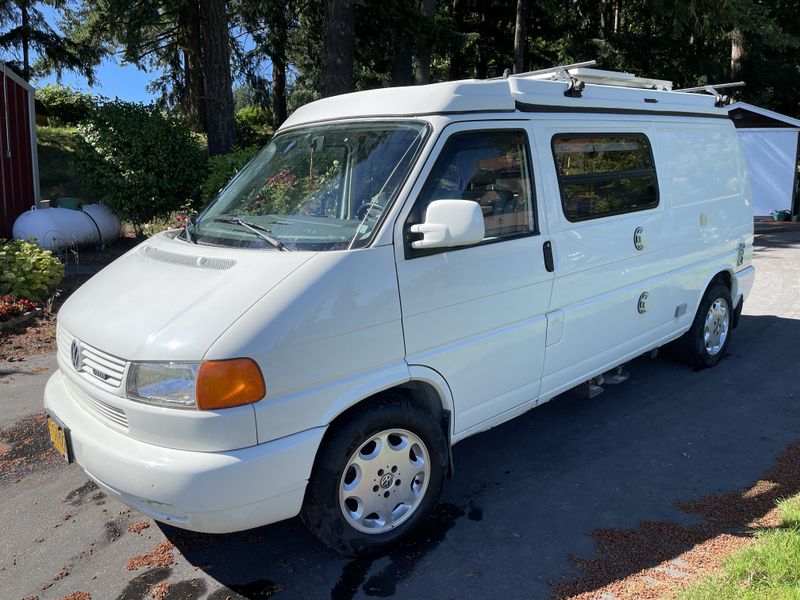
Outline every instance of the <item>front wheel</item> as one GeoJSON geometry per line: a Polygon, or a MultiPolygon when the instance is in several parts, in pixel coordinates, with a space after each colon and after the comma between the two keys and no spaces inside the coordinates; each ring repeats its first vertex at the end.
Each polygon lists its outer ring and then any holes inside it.
{"type": "Polygon", "coordinates": [[[308,485],[301,517],[309,529],[331,548],[347,555],[367,555],[381,552],[401,538],[408,536],[431,514],[442,491],[447,468],[447,442],[441,426],[432,416],[400,395],[392,395],[368,405],[332,426],[317,457],[308,485]]]}
{"type": "Polygon", "coordinates": [[[713,366],[722,358],[731,339],[733,313],[734,309],[730,293],[727,287],[718,283],[713,283],[709,287],[701,300],[696,316],[690,329],[682,338],[683,351],[687,362],[696,368],[705,368],[713,366]]]}

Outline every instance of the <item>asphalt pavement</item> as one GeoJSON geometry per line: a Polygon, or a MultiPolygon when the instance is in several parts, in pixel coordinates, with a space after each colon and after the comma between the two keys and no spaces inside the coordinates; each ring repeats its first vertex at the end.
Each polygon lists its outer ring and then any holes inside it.
{"type": "Polygon", "coordinates": [[[714,369],[695,372],[666,356],[642,357],[628,364],[631,379],[590,400],[567,393],[511,422],[462,442],[454,448],[455,474],[446,487],[441,505],[422,536],[381,558],[354,560],[339,556],[316,541],[297,519],[238,534],[215,536],[195,535],[157,524],[104,495],[92,485],[79,466],[62,464],[48,451],[41,419],[43,383],[56,366],[53,354],[0,365],[0,447],[17,462],[0,475],[0,600],[25,598],[56,599],[78,591],[90,593],[93,600],[122,598],[144,600],[160,593],[165,599],[316,598],[548,598],[554,581],[578,574],[570,556],[593,557],[596,552],[590,530],[633,527],[640,521],[692,522],[696,518],[676,509],[674,504],[746,487],[774,464],[775,457],[800,436],[800,226],[761,226],[756,239],[756,285],[724,360],[714,369]]]}

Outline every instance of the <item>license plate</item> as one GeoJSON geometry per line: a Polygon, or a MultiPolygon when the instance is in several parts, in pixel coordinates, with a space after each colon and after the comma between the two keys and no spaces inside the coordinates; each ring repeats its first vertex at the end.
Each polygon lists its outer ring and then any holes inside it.
{"type": "Polygon", "coordinates": [[[47,424],[52,444],[60,455],[64,458],[67,463],[71,463],[72,461],[69,444],[69,430],[58,422],[48,414],[47,419],[47,424]]]}

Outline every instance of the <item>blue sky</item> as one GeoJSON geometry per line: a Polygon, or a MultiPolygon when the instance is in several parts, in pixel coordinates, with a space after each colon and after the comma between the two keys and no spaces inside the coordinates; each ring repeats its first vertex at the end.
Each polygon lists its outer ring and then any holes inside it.
{"type": "MultiPolygon", "coordinates": [[[[154,98],[145,88],[154,75],[142,72],[132,65],[115,63],[106,59],[98,68],[96,72],[96,83],[94,87],[89,87],[84,77],[68,71],[63,72],[60,83],[79,90],[112,98],[118,97],[123,100],[148,102],[154,98]]],[[[35,87],[41,87],[48,83],[55,83],[58,79],[54,74],[45,78],[41,78],[32,82],[35,87]]]]}
{"type": "MultiPolygon", "coordinates": [[[[123,64],[119,61],[106,59],[96,70],[96,85],[90,88],[85,78],[70,71],[63,71],[60,83],[83,91],[101,95],[111,98],[118,97],[122,100],[147,102],[154,99],[153,95],[148,93],[146,89],[147,85],[156,75],[144,72],[129,64],[123,64]]],[[[47,21],[57,31],[58,12],[46,5],[39,5],[47,21]]],[[[48,83],[54,83],[58,80],[54,74],[45,78],[36,79],[32,82],[35,87],[40,87],[48,83]]]]}

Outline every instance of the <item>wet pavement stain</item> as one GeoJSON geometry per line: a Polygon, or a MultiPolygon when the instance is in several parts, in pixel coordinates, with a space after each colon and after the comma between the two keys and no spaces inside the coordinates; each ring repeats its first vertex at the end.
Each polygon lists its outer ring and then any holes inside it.
{"type": "Polygon", "coordinates": [[[111,542],[116,541],[124,532],[122,523],[122,519],[115,519],[104,523],[104,532],[106,541],[111,542]]]}
{"type": "Polygon", "coordinates": [[[141,574],[129,581],[127,585],[117,598],[116,600],[149,600],[151,587],[167,579],[173,570],[169,567],[156,567],[141,574]]]}
{"type": "Polygon", "coordinates": [[[98,491],[98,487],[92,480],[88,480],[84,484],[68,493],[64,500],[64,502],[76,507],[85,503],[90,499],[97,501],[105,497],[103,493],[98,491]]]}
{"type": "Polygon", "coordinates": [[[352,600],[360,588],[367,596],[388,598],[394,595],[398,584],[408,578],[422,559],[445,539],[447,533],[455,524],[457,520],[465,515],[464,510],[452,504],[439,505],[423,526],[423,530],[412,539],[401,543],[387,555],[390,561],[381,571],[364,582],[369,571],[375,561],[379,560],[382,556],[358,558],[345,565],[341,576],[335,587],[331,591],[331,600],[352,600]]]}
{"type": "Polygon", "coordinates": [[[258,580],[242,584],[231,584],[227,587],[218,589],[208,596],[207,600],[258,600],[270,598],[282,590],[281,586],[269,580],[258,580]]]}
{"type": "Polygon", "coordinates": [[[4,446],[0,453],[0,483],[15,482],[32,473],[65,464],[63,458],[52,448],[44,414],[36,414],[21,420],[11,427],[0,431],[0,441],[4,446]]]}

